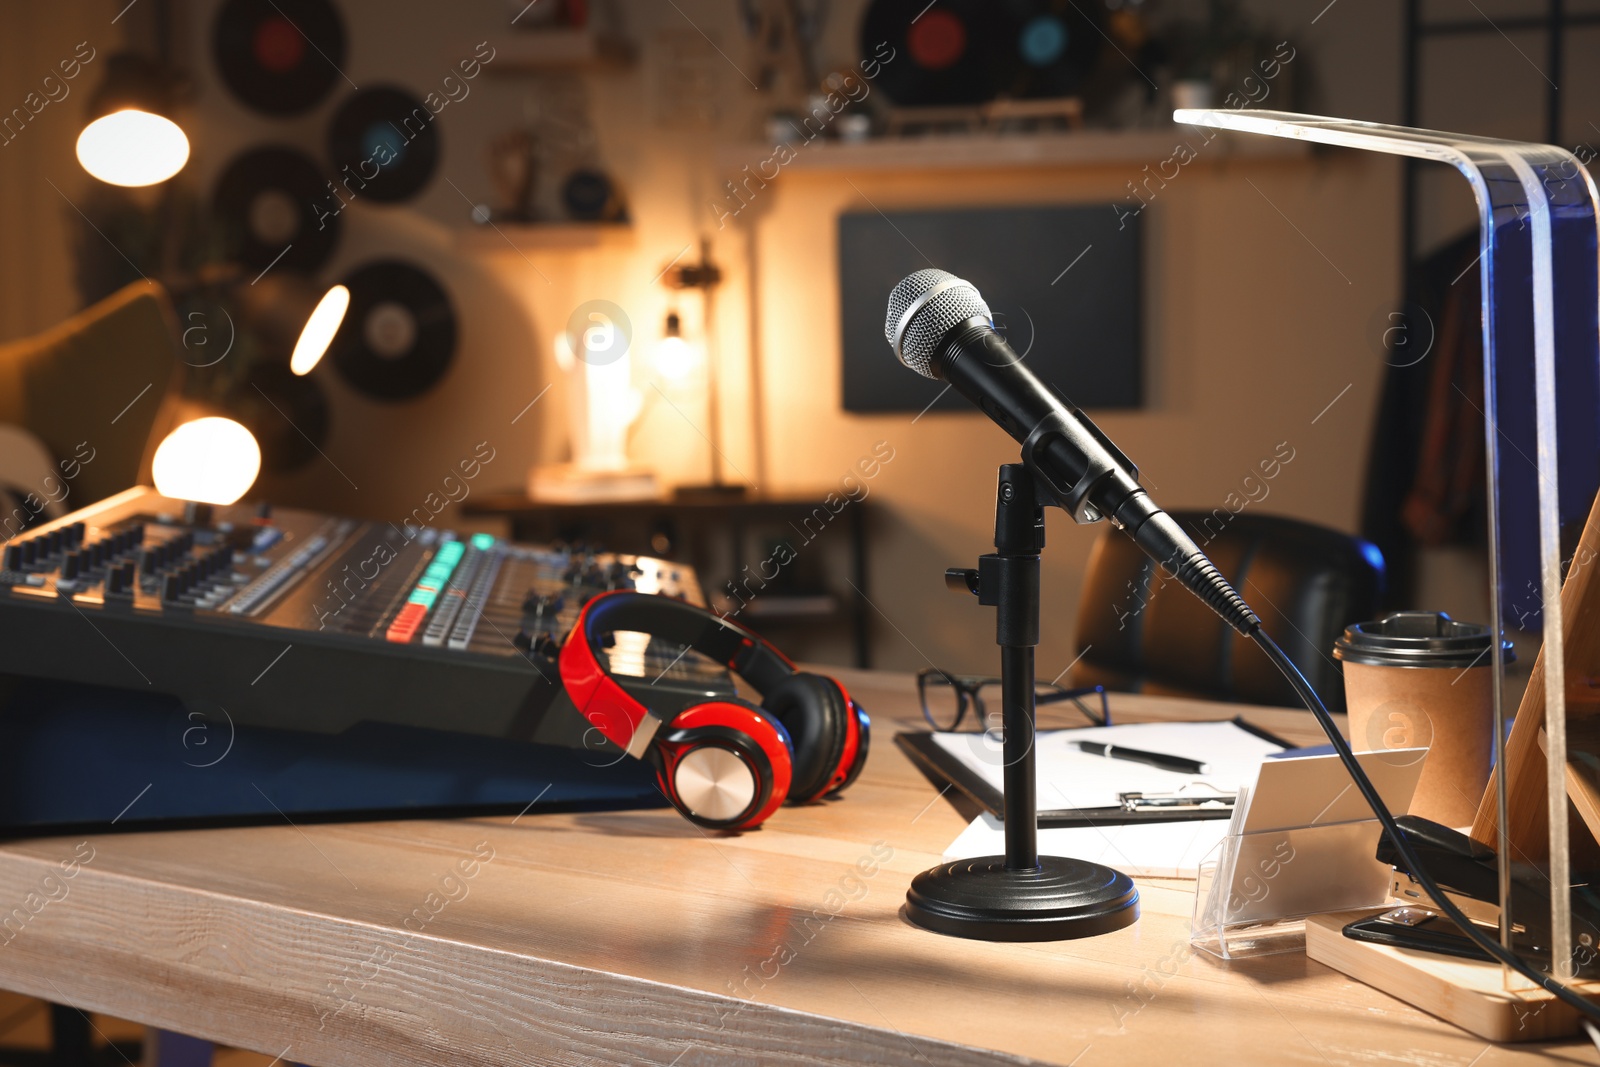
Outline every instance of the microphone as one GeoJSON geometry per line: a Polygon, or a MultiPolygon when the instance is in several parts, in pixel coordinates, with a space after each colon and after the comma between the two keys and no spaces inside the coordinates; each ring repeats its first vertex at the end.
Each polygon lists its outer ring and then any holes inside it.
{"type": "Polygon", "coordinates": [[[1088,417],[1037,378],[994,328],[990,309],[972,284],[940,269],[916,270],[895,287],[889,301],[884,334],[899,360],[910,369],[956,388],[1022,445],[1022,458],[1043,491],[1080,524],[1107,518],[1242,635],[1253,635],[1261,621],[1182,528],[1153,502],[1139,482],[1137,468],[1088,417]]]}

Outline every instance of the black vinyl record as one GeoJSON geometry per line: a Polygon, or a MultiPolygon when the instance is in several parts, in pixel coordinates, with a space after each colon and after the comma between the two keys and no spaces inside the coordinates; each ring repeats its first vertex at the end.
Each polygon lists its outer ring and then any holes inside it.
{"type": "Polygon", "coordinates": [[[346,316],[331,345],[329,355],[340,374],[351,387],[376,400],[405,400],[421,395],[437,383],[451,364],[457,339],[457,319],[446,291],[427,271],[399,260],[380,260],[361,266],[343,281],[352,294],[346,316]]]}
{"type": "Polygon", "coordinates": [[[218,12],[213,35],[213,57],[222,79],[241,101],[258,111],[279,117],[303,113],[325,99],[334,82],[343,78],[340,68],[345,61],[346,37],[342,21],[329,0],[227,0],[218,12]]]}
{"type": "Polygon", "coordinates": [[[331,424],[331,415],[326,396],[314,375],[295,376],[285,362],[256,360],[247,371],[245,388],[241,389],[233,409],[260,444],[263,469],[274,474],[292,473],[314,460],[328,440],[331,424]]]}
{"type": "Polygon", "coordinates": [[[952,106],[984,103],[1009,86],[1017,66],[1017,24],[1007,5],[988,0],[943,0],[935,5],[923,0],[872,0],[863,18],[860,39],[862,57],[875,59],[881,64],[878,83],[894,102],[903,106],[952,106]]]}
{"type": "Polygon", "coordinates": [[[330,258],[339,235],[339,203],[331,201],[325,178],[312,160],[294,149],[269,145],[250,149],[236,157],[219,177],[213,196],[213,210],[232,257],[253,270],[284,269],[300,273],[312,273],[330,258]]]}
{"type": "Polygon", "coordinates": [[[1008,65],[1010,80],[1003,84],[1011,94],[1024,97],[1055,98],[1072,96],[1085,84],[1106,41],[1097,20],[1101,5],[1091,0],[1008,0],[1017,29],[1008,65]]]}
{"type": "Polygon", "coordinates": [[[439,140],[434,115],[420,100],[401,89],[386,86],[367,89],[351,95],[334,114],[328,133],[328,152],[340,184],[348,183],[355,196],[381,202],[406,200],[421,190],[435,171],[439,154],[439,140]]]}

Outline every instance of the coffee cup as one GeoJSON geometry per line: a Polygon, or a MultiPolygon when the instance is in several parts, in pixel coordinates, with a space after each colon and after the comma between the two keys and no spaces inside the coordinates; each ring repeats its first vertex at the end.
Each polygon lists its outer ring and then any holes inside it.
{"type": "MultiPolygon", "coordinates": [[[[1453,828],[1473,822],[1491,770],[1494,680],[1491,632],[1487,626],[1456,621],[1443,612],[1404,611],[1347,627],[1332,651],[1342,663],[1352,749],[1359,752],[1423,748],[1429,750],[1409,812],[1453,828]]],[[[1508,641],[1504,644],[1506,663],[1515,658],[1508,641]]]]}

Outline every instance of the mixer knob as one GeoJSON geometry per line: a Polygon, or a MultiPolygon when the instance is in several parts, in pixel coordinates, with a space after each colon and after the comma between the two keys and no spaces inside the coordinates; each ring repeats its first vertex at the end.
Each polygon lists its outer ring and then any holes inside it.
{"type": "Polygon", "coordinates": [[[62,580],[75,580],[79,575],[82,569],[83,559],[83,553],[76,551],[70,551],[65,554],[60,567],[60,576],[62,580]]]}
{"type": "Polygon", "coordinates": [[[20,550],[21,562],[23,567],[31,566],[37,559],[39,545],[35,539],[30,539],[20,544],[20,550]]]}
{"type": "Polygon", "coordinates": [[[81,547],[83,543],[86,530],[86,526],[84,522],[80,521],[71,524],[66,531],[70,536],[71,542],[71,547],[76,548],[81,547]]]}
{"type": "Polygon", "coordinates": [[[21,570],[23,565],[21,545],[13,543],[7,545],[4,550],[3,565],[4,570],[13,572],[21,570]]]}
{"type": "Polygon", "coordinates": [[[104,590],[106,596],[116,596],[125,591],[123,584],[123,573],[121,568],[112,568],[107,571],[104,581],[104,590]]]}
{"type": "Polygon", "coordinates": [[[162,601],[173,602],[179,601],[183,591],[182,578],[176,574],[168,574],[162,584],[162,601]]]}

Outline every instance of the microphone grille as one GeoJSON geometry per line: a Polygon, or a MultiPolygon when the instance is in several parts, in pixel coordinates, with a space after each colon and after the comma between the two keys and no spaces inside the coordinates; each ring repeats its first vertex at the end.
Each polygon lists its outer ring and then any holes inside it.
{"type": "Polygon", "coordinates": [[[992,319],[991,312],[979,293],[970,283],[943,270],[923,269],[912,273],[896,286],[890,296],[884,334],[904,365],[929,378],[937,378],[931,365],[933,355],[953,327],[975,316],[992,319]]]}

